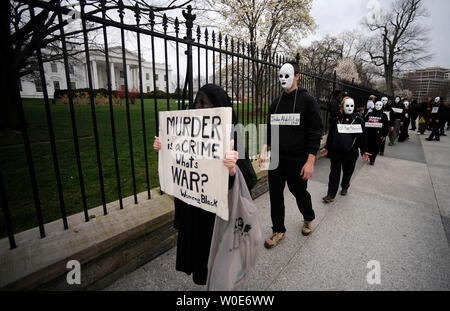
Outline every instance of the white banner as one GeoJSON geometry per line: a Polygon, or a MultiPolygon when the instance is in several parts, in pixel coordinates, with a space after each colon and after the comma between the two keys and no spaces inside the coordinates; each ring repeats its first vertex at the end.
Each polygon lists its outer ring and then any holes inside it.
{"type": "Polygon", "coordinates": [[[363,133],[362,129],[361,124],[337,124],[338,132],[341,133],[363,133]]]}
{"type": "Polygon", "coordinates": [[[162,146],[158,156],[158,168],[161,190],[191,205],[216,214],[224,220],[228,220],[228,188],[229,172],[222,162],[226,152],[230,147],[230,140],[232,121],[232,108],[213,108],[211,109],[197,109],[181,111],[165,111],[159,113],[159,136],[162,146]]]}
{"type": "Polygon", "coordinates": [[[403,113],[403,109],[399,108],[394,108],[393,106],[392,110],[396,113],[403,113]]]}
{"type": "Polygon", "coordinates": [[[366,122],[365,125],[366,128],[382,128],[383,124],[382,123],[374,122],[366,122]]]}
{"type": "Polygon", "coordinates": [[[270,124],[273,125],[292,125],[296,126],[300,125],[300,113],[291,113],[289,114],[272,114],[271,117],[270,124]]]}

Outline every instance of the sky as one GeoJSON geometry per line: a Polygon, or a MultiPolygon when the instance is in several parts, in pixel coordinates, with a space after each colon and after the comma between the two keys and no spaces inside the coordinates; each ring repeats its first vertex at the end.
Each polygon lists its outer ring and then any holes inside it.
{"type": "MultiPolygon", "coordinates": [[[[386,10],[394,0],[313,0],[311,15],[315,20],[318,25],[315,34],[309,36],[301,41],[302,46],[308,46],[312,41],[320,39],[328,35],[337,35],[347,30],[352,30],[356,29],[362,31],[364,28],[361,23],[362,19],[369,14],[368,3],[378,2],[381,9],[386,10]]],[[[429,17],[423,18],[423,22],[431,29],[429,33],[430,39],[430,52],[435,54],[434,58],[430,61],[423,64],[423,67],[439,66],[446,68],[450,68],[450,36],[448,32],[450,29],[450,0],[424,0],[424,4],[429,13],[429,17]]]]}

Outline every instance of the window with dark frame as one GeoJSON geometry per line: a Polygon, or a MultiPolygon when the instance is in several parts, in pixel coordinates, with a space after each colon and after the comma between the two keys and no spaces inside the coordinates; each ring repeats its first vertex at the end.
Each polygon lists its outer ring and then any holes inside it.
{"type": "Polygon", "coordinates": [[[146,73],[146,80],[150,80],[150,78],[148,77],[150,77],[149,73],[146,73]]]}
{"type": "Polygon", "coordinates": [[[74,74],[74,66],[71,64],[69,64],[69,74],[74,74]]]}
{"type": "Polygon", "coordinates": [[[55,63],[51,63],[51,71],[56,73],[57,71],[57,64],[55,63]]]}
{"type": "Polygon", "coordinates": [[[34,82],[35,84],[36,92],[42,92],[42,84],[40,80],[38,79],[34,82]]]}
{"type": "Polygon", "coordinates": [[[158,74],[155,74],[155,81],[158,81],[159,77],[158,74]]]}
{"type": "Polygon", "coordinates": [[[60,90],[60,85],[59,81],[53,81],[54,88],[55,92],[56,90],[60,90]]]}

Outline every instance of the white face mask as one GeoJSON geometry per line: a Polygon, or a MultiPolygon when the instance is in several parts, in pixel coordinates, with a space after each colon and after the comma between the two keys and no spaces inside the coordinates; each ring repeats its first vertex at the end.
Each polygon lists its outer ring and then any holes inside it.
{"type": "Polygon", "coordinates": [[[400,102],[400,98],[398,97],[395,98],[395,103],[399,103],[400,102]]]}
{"type": "Polygon", "coordinates": [[[436,97],[434,101],[435,101],[436,104],[439,103],[440,99],[440,97],[436,97]]]}
{"type": "Polygon", "coordinates": [[[377,103],[376,101],[375,108],[378,112],[379,111],[383,108],[383,102],[379,101],[377,103]]]}
{"type": "Polygon", "coordinates": [[[354,103],[353,99],[349,98],[344,103],[344,113],[347,115],[353,114],[354,110],[354,103]]]}
{"type": "Polygon", "coordinates": [[[293,83],[295,75],[294,67],[290,64],[286,64],[281,67],[279,74],[279,78],[282,88],[287,91],[288,90],[293,86],[293,83]]]}
{"type": "Polygon", "coordinates": [[[383,97],[381,101],[383,105],[386,105],[388,102],[388,98],[387,97],[383,97]]]}
{"type": "Polygon", "coordinates": [[[410,102],[406,101],[405,100],[404,105],[407,109],[409,107],[409,103],[410,102]]]}

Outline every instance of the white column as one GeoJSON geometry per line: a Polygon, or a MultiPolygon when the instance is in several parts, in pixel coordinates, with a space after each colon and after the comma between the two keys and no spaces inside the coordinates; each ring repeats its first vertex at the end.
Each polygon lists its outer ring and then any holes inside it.
{"type": "Polygon", "coordinates": [[[139,91],[140,84],[139,79],[139,67],[136,67],[136,89],[139,91]]]}
{"type": "MultiPolygon", "coordinates": [[[[130,65],[127,64],[127,68],[126,66],[127,72],[127,79],[128,89],[131,90],[132,86],[132,75],[130,65]]],[[[124,80],[124,86],[125,84],[125,78],[124,80]]]]}
{"type": "Polygon", "coordinates": [[[110,63],[110,67],[111,83],[111,88],[112,90],[116,90],[116,80],[114,67],[114,63],[110,63]]]}
{"type": "Polygon", "coordinates": [[[92,76],[93,82],[92,80],[93,88],[94,89],[98,89],[99,87],[98,75],[97,70],[97,65],[95,60],[93,60],[91,61],[92,65],[92,76]]]}

